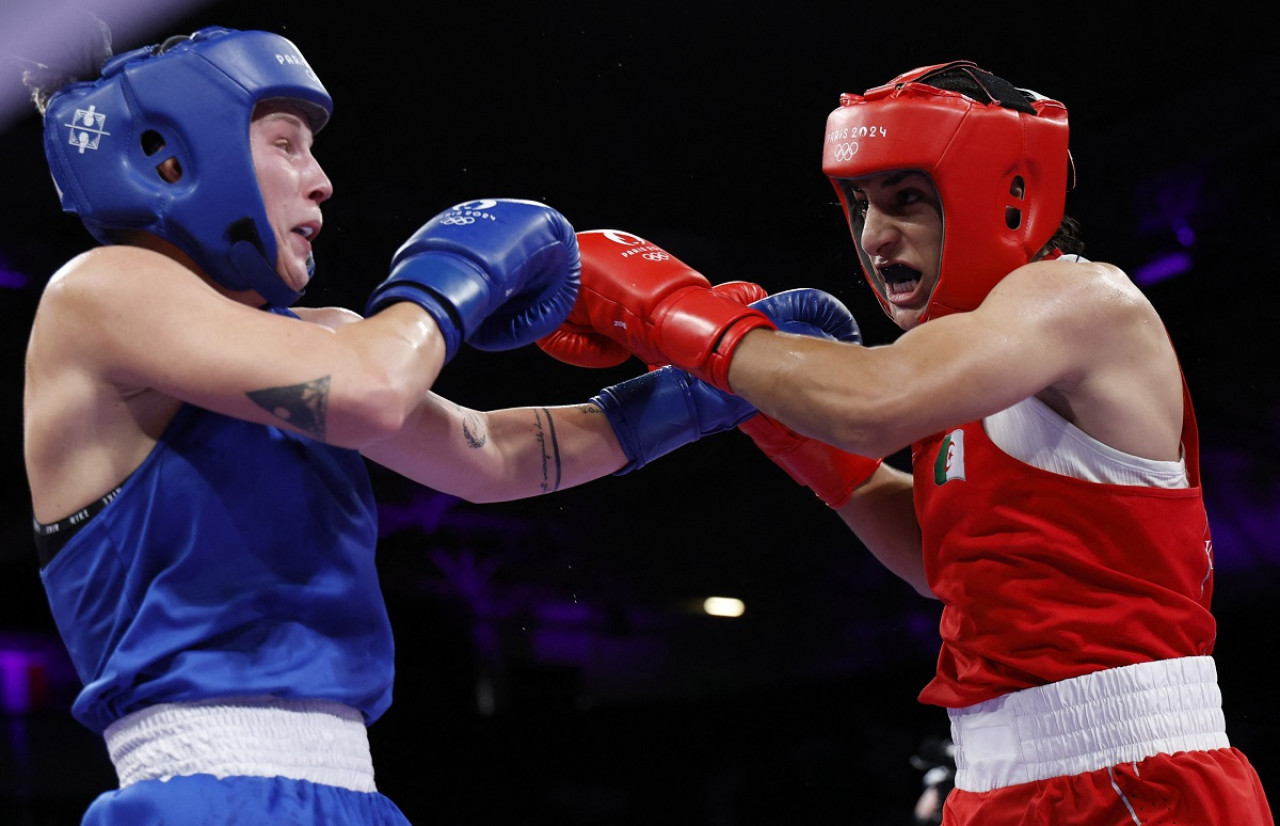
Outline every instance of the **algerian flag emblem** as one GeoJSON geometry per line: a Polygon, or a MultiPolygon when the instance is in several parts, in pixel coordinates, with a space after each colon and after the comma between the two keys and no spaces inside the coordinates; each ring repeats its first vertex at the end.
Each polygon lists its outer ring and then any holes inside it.
{"type": "Polygon", "coordinates": [[[958,429],[946,435],[940,445],[934,468],[935,485],[941,485],[948,481],[965,479],[964,458],[964,430],[958,429]]]}

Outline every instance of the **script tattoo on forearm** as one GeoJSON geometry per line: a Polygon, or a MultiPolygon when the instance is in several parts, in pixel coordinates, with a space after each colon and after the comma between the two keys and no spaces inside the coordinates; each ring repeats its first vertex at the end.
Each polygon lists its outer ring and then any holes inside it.
{"type": "Polygon", "coordinates": [[[330,378],[326,376],[307,382],[294,385],[251,391],[246,394],[253,402],[290,426],[317,440],[324,440],[326,432],[325,414],[329,390],[330,378]]]}
{"type": "Polygon", "coordinates": [[[561,481],[561,458],[553,420],[551,414],[546,408],[541,408],[541,414],[535,410],[535,436],[542,450],[542,469],[543,477],[540,486],[543,494],[558,491],[561,481]],[[545,425],[543,420],[545,414],[545,425]]]}

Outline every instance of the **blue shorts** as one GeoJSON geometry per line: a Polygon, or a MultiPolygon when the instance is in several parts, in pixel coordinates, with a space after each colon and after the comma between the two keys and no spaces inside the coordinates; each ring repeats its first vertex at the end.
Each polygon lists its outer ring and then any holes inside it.
{"type": "Polygon", "coordinates": [[[192,775],[163,780],[147,780],[101,795],[91,804],[82,821],[82,826],[223,826],[230,823],[246,826],[409,826],[409,822],[390,799],[377,792],[363,792],[287,778],[242,777],[216,778],[211,775],[192,775]]]}

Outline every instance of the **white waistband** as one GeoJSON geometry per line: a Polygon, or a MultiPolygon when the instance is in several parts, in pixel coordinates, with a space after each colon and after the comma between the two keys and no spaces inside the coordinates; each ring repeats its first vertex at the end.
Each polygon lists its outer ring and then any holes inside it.
{"type": "Polygon", "coordinates": [[[1202,656],[1145,663],[1106,670],[1047,685],[1022,690],[964,708],[949,710],[957,766],[956,787],[968,791],[981,792],[1030,781],[1083,773],[1126,762],[1136,762],[1159,753],[1215,749],[1229,747],[1213,658],[1202,656]]]}
{"type": "Polygon", "coordinates": [[[376,791],[367,731],[361,713],[347,705],[321,700],[286,701],[272,698],[227,698],[193,702],[160,704],[129,714],[107,727],[104,736],[122,788],[139,781],[189,775],[280,777],[302,780],[364,792],[376,791]]]}

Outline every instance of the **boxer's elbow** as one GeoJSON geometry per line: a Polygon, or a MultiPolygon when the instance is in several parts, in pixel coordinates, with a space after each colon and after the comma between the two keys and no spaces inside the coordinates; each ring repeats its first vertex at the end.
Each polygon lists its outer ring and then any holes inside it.
{"type": "Polygon", "coordinates": [[[406,425],[429,388],[421,382],[380,369],[366,369],[353,378],[335,382],[327,416],[333,437],[330,441],[354,448],[361,448],[386,439],[400,432],[406,425]]]}

